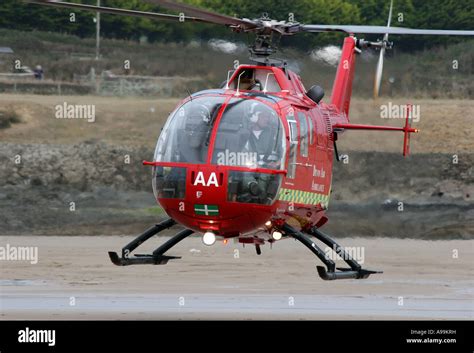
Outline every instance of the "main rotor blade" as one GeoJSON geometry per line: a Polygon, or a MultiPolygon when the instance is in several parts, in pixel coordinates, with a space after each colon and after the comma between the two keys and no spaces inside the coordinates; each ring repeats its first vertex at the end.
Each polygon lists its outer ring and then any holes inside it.
{"type": "Polygon", "coordinates": [[[257,24],[253,21],[245,19],[240,19],[206,10],[199,8],[186,4],[168,0],[143,0],[145,1],[162,7],[171,10],[173,10],[196,16],[209,22],[229,26],[236,26],[241,28],[245,30],[248,29],[256,28],[257,24]]]}
{"type": "Polygon", "coordinates": [[[455,35],[470,36],[474,35],[474,31],[466,30],[444,30],[422,29],[417,29],[397,27],[374,26],[354,25],[301,25],[301,31],[306,32],[316,32],[335,31],[344,32],[352,34],[391,34],[398,35],[396,34],[427,35],[455,35]]]}
{"type": "Polygon", "coordinates": [[[188,21],[201,22],[208,23],[208,21],[195,17],[191,17],[187,16],[181,17],[177,15],[164,14],[160,13],[148,12],[114,8],[74,3],[60,1],[44,0],[22,0],[29,3],[47,6],[63,8],[68,8],[96,12],[124,15],[138,17],[142,17],[161,20],[182,22],[183,20],[188,21]]]}

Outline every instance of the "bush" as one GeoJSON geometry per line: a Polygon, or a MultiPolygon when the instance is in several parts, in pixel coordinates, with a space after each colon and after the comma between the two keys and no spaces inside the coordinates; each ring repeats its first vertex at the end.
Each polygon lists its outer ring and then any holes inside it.
{"type": "Polygon", "coordinates": [[[22,122],[21,121],[20,115],[15,111],[11,109],[9,110],[0,111],[0,129],[5,129],[11,127],[11,124],[18,123],[22,122]]]}

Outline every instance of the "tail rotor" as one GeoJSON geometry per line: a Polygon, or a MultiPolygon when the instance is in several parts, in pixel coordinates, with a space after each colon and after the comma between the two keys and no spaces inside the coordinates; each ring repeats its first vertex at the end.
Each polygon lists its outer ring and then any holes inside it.
{"type": "MultiPolygon", "coordinates": [[[[378,62],[375,75],[374,84],[374,91],[373,93],[374,99],[378,98],[380,90],[382,76],[383,68],[383,64],[385,52],[386,48],[389,47],[388,38],[389,34],[385,33],[383,38],[382,45],[380,50],[378,62]]],[[[389,28],[391,23],[393,4],[393,0],[391,0],[387,25],[387,28],[389,28]]]]}

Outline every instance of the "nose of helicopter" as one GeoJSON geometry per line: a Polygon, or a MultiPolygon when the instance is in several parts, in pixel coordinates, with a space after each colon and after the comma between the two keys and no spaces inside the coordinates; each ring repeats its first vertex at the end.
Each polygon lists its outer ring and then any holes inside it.
{"type": "MultiPolygon", "coordinates": [[[[267,193],[268,184],[260,185],[253,179],[257,173],[235,171],[216,165],[209,166],[201,165],[181,167],[156,167],[154,174],[154,187],[156,198],[169,216],[186,227],[198,232],[212,232],[218,235],[226,237],[234,236],[248,232],[265,224],[270,218],[276,206],[274,199],[254,196],[262,192],[267,193]],[[253,174],[249,178],[247,174],[253,174]],[[264,186],[266,190],[261,190],[264,186]]],[[[274,180],[272,185],[270,182],[270,190],[273,186],[275,197],[278,189],[278,177],[269,175],[274,180]]]]}

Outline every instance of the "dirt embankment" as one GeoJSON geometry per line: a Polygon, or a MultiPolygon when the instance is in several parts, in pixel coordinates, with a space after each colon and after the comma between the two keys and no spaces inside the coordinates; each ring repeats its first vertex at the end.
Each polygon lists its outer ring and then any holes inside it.
{"type": "MultiPolygon", "coordinates": [[[[10,128],[0,129],[0,141],[13,143],[78,144],[87,141],[100,141],[111,145],[142,146],[153,148],[167,117],[178,103],[179,99],[117,97],[79,96],[53,96],[0,94],[0,114],[4,111],[15,114],[19,123],[12,124],[10,128]],[[95,107],[95,119],[92,124],[85,119],[57,119],[56,108],[65,104],[77,105],[91,105],[95,107]]],[[[381,118],[381,112],[384,107],[394,107],[411,103],[419,107],[419,121],[413,121],[413,127],[420,129],[421,133],[411,136],[411,149],[414,154],[425,153],[448,153],[455,154],[474,152],[474,125],[472,121],[474,114],[474,100],[420,99],[403,98],[395,99],[384,97],[376,101],[354,97],[351,102],[351,123],[376,125],[403,126],[405,120],[394,118],[381,118]]],[[[401,152],[403,137],[403,133],[364,131],[360,130],[344,133],[337,142],[342,154],[349,150],[391,152],[401,152]]]]}
{"type": "MultiPolygon", "coordinates": [[[[142,160],[152,158],[153,151],[149,148],[131,147],[116,147],[104,144],[86,143],[76,145],[16,144],[3,143],[0,149],[0,199],[0,234],[125,234],[139,232],[164,216],[160,208],[156,206],[152,195],[150,170],[141,164],[142,160]]],[[[474,230],[474,154],[460,154],[456,165],[451,154],[418,154],[405,159],[398,154],[365,152],[344,152],[349,155],[348,163],[339,162],[335,165],[327,231],[342,236],[389,236],[421,238],[472,238],[474,230]]]]}
{"type": "Polygon", "coordinates": [[[337,234],[352,235],[389,236],[437,239],[446,238],[472,238],[474,234],[474,154],[459,154],[456,161],[452,154],[413,154],[408,159],[394,153],[348,152],[349,164],[337,163],[334,172],[332,196],[329,213],[331,223],[326,227],[337,234]]]}

